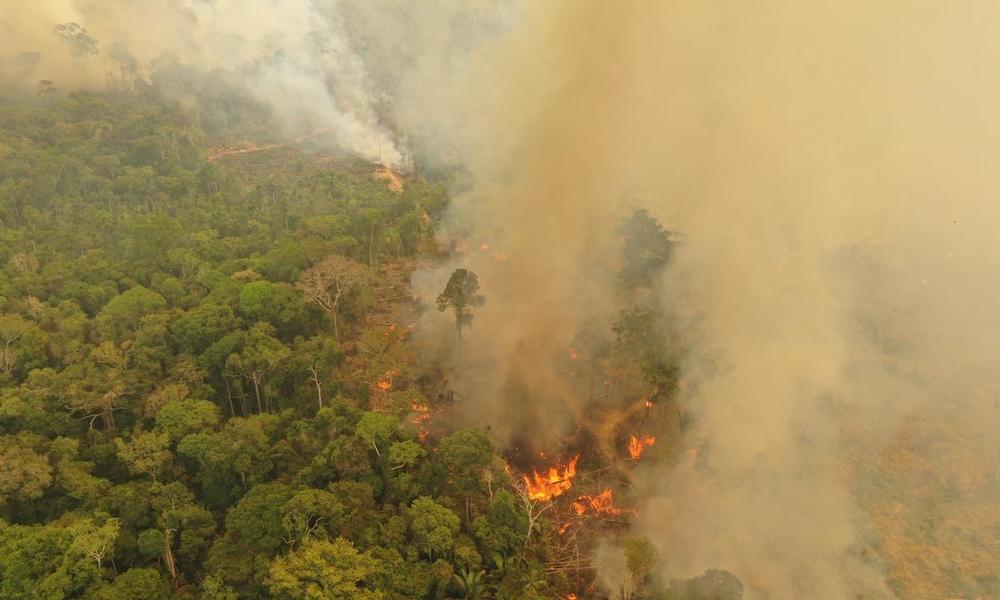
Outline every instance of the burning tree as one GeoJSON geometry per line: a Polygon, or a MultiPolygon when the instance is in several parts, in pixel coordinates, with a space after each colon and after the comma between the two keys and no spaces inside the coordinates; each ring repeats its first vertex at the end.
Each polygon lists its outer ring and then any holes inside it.
{"type": "Polygon", "coordinates": [[[455,317],[455,323],[459,341],[461,343],[462,328],[470,324],[473,317],[471,307],[480,306],[485,302],[485,297],[479,294],[479,284],[477,275],[473,272],[463,268],[458,268],[451,275],[443,292],[437,297],[436,304],[439,310],[443,312],[449,308],[453,310],[455,317]]]}
{"type": "Polygon", "coordinates": [[[576,467],[580,456],[576,455],[569,462],[564,465],[557,464],[540,473],[534,469],[531,474],[522,477],[528,497],[533,500],[548,501],[561,495],[572,487],[573,479],[576,475],[576,467]]]}
{"type": "Polygon", "coordinates": [[[640,436],[630,435],[628,441],[628,451],[631,458],[635,461],[640,459],[645,449],[646,448],[655,444],[656,438],[653,436],[640,436]]]}

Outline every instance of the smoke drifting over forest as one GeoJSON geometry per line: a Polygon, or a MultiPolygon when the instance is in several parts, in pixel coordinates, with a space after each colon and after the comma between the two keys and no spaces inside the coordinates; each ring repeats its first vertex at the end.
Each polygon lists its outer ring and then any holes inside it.
{"type": "Polygon", "coordinates": [[[342,150],[391,165],[404,166],[409,159],[399,137],[403,129],[387,127],[393,120],[412,125],[415,133],[424,131],[414,123],[417,114],[425,123],[431,114],[438,114],[441,108],[423,100],[427,91],[442,86],[443,70],[461,61],[463,50],[499,17],[479,18],[483,11],[465,8],[455,1],[422,4],[403,11],[387,2],[319,1],[157,0],[152,1],[62,0],[40,3],[5,0],[0,5],[0,89],[34,91],[40,80],[47,80],[66,91],[82,88],[126,87],[153,79],[164,91],[196,105],[195,92],[212,95],[212,85],[236,89],[270,109],[289,136],[328,132],[342,150]],[[403,92],[412,100],[405,104],[394,101],[403,92]],[[56,25],[71,25],[72,29],[56,32],[56,25]]]}
{"type": "MultiPolygon", "coordinates": [[[[682,401],[696,421],[686,445],[703,449],[700,466],[654,467],[647,472],[640,527],[658,543],[671,575],[689,576],[714,566],[730,569],[746,581],[751,598],[887,596],[880,574],[862,565],[865,518],[850,499],[851,468],[844,430],[852,424],[877,437],[888,432],[899,415],[945,404],[954,415],[980,414],[982,428],[995,428],[993,358],[998,293],[997,174],[989,165],[997,149],[996,87],[985,69],[999,58],[989,30],[996,8],[985,2],[963,3],[964,11],[930,2],[784,4],[566,2],[537,5],[482,69],[468,96],[482,111],[467,153],[476,186],[454,206],[454,228],[470,247],[466,261],[480,275],[488,301],[475,318],[461,351],[466,377],[456,384],[474,414],[504,435],[528,429],[538,437],[569,424],[558,358],[587,323],[607,324],[616,240],[612,223],[634,205],[648,206],[663,223],[684,236],[658,293],[686,347],[682,401]],[[477,248],[483,241],[508,258],[504,262],[477,248]],[[518,395],[510,382],[521,381],[530,392],[518,395]]],[[[426,293],[441,289],[447,268],[426,284],[426,293]]]]}
{"type": "Polygon", "coordinates": [[[441,333],[452,325],[448,315],[428,310],[420,340],[427,353],[461,367],[453,384],[469,422],[489,426],[501,445],[526,434],[553,446],[578,420],[566,398],[580,391],[565,382],[565,355],[583,329],[609,332],[616,315],[617,222],[639,206],[684,237],[654,293],[684,348],[682,405],[692,421],[683,445],[703,451],[698,458],[641,470],[638,529],[658,544],[667,576],[689,577],[715,566],[733,571],[747,584],[748,597],[889,598],[880,573],[862,559],[871,549],[863,510],[852,499],[851,431],[879,439],[905,415],[934,409],[986,430],[994,429],[1000,259],[995,158],[1000,150],[995,25],[1000,8],[987,0],[783,3],[588,1],[489,3],[476,10],[449,1],[396,7],[389,3],[235,2],[3,2],[0,11],[4,81],[11,85],[51,78],[61,86],[104,84],[105,70],[72,53],[52,31],[53,23],[78,22],[108,51],[117,47],[143,69],[164,54],[205,71],[221,70],[243,79],[251,94],[296,131],[332,126],[339,145],[351,152],[401,165],[410,146],[444,163],[461,165],[466,175],[440,236],[467,248],[450,263],[415,274],[415,290],[431,301],[459,263],[478,273],[486,300],[457,350],[441,333]]]}

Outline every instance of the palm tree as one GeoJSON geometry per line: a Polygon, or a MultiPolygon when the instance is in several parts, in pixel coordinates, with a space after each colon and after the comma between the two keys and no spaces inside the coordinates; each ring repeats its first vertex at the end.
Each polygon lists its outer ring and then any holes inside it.
{"type": "Polygon", "coordinates": [[[467,600],[482,600],[486,591],[486,585],[483,581],[484,571],[472,571],[463,567],[460,573],[453,575],[453,584],[460,598],[467,600]]]}

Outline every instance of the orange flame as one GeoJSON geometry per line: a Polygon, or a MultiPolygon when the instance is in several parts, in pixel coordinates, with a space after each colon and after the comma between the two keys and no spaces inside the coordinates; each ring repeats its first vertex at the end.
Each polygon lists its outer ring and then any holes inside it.
{"type": "Polygon", "coordinates": [[[577,360],[579,357],[579,353],[574,348],[570,348],[569,351],[569,357],[573,360],[577,360]]]}
{"type": "Polygon", "coordinates": [[[647,398],[644,403],[644,406],[647,410],[652,408],[653,407],[653,403],[651,400],[647,398]]]}
{"type": "Polygon", "coordinates": [[[430,419],[429,409],[426,404],[418,402],[411,402],[410,408],[416,413],[415,418],[416,422],[423,424],[430,419]]]}
{"type": "Polygon", "coordinates": [[[545,472],[541,473],[533,469],[532,474],[522,476],[530,499],[547,501],[561,495],[572,487],[572,480],[576,474],[576,466],[580,455],[576,455],[563,467],[557,464],[551,467],[545,472]]]}
{"type": "Polygon", "coordinates": [[[566,598],[566,600],[578,600],[578,598],[576,594],[574,593],[570,593],[566,598]]]}
{"type": "Polygon", "coordinates": [[[633,435],[629,437],[628,444],[628,452],[633,460],[638,460],[642,455],[645,449],[646,448],[655,444],[655,437],[651,436],[639,437],[633,435]]]}
{"type": "Polygon", "coordinates": [[[599,494],[593,495],[581,495],[573,503],[574,510],[578,516],[589,512],[599,515],[615,516],[619,515],[624,511],[613,504],[613,492],[609,487],[599,494]]]}
{"type": "Polygon", "coordinates": [[[391,375],[386,375],[377,382],[376,385],[377,388],[383,391],[389,391],[392,387],[391,375]]]}
{"type": "Polygon", "coordinates": [[[568,530],[571,527],[573,522],[571,521],[567,521],[561,525],[558,531],[558,535],[563,535],[567,529],[568,530]]]}
{"type": "Polygon", "coordinates": [[[493,256],[495,260],[500,261],[505,261],[507,260],[507,256],[505,254],[497,252],[493,256]]]}

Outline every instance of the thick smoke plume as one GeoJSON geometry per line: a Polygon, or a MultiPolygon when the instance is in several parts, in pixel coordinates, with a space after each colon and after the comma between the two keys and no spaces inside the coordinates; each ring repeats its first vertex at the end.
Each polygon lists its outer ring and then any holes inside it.
{"type": "Polygon", "coordinates": [[[242,0],[164,0],[142,1],[94,0],[59,0],[41,3],[4,0],[0,9],[0,81],[8,87],[31,87],[44,78],[64,89],[126,87],[145,80],[156,67],[167,64],[192,68],[231,83],[270,110],[289,135],[328,134],[342,150],[391,165],[402,166],[407,159],[395,132],[386,126],[387,119],[380,113],[386,94],[377,92],[356,41],[346,34],[344,17],[337,2],[242,0]],[[72,33],[59,35],[55,25],[76,24],[72,33]],[[80,43],[89,36],[93,46],[80,43]]]}
{"type": "MultiPolygon", "coordinates": [[[[471,143],[462,149],[473,183],[454,205],[449,233],[467,251],[456,260],[479,273],[487,299],[454,357],[466,414],[514,445],[528,434],[550,448],[576,419],[561,357],[586,324],[606,328],[613,315],[614,222],[633,205],[643,205],[684,238],[658,292],[685,344],[683,404],[694,423],[686,435],[691,459],[645,473],[640,527],[659,544],[668,576],[692,576],[712,566],[732,570],[746,582],[748,598],[889,597],[880,572],[884,565],[869,537],[867,515],[853,499],[853,432],[863,431],[872,450],[903,416],[930,410],[977,428],[969,434],[986,441],[997,424],[993,409],[1000,237],[996,236],[998,172],[991,164],[998,151],[997,85],[990,75],[1000,62],[992,30],[997,8],[985,0],[945,4],[923,1],[870,3],[535,2],[500,47],[483,56],[460,105],[479,109],[466,126],[471,143]]],[[[454,264],[418,275],[416,282],[429,297],[439,291],[454,264]]],[[[448,315],[430,315],[444,330],[448,315]]]]}
{"type": "MultiPolygon", "coordinates": [[[[964,428],[986,456],[996,456],[996,358],[1000,299],[999,172],[993,163],[1000,150],[997,22],[1000,10],[991,0],[847,2],[723,2],[556,0],[541,2],[428,3],[210,0],[0,2],[0,80],[7,89],[53,79],[62,88],[103,86],[123,69],[144,76],[164,58],[240,82],[296,134],[329,127],[341,148],[397,165],[407,159],[400,139],[429,159],[463,167],[463,180],[441,236],[459,250],[451,263],[416,273],[413,285],[430,302],[459,263],[478,273],[486,300],[458,348],[447,315],[428,310],[420,340],[431,357],[450,362],[462,414],[471,423],[490,425],[498,442],[513,447],[530,438],[537,449],[555,451],[595,396],[567,381],[567,354],[583,330],[609,333],[620,299],[615,287],[619,219],[642,206],[684,238],[655,293],[685,355],[680,402],[691,423],[680,443],[692,450],[675,466],[643,467],[634,491],[642,497],[638,527],[658,544],[666,577],[689,577],[711,567],[731,570],[745,582],[748,598],[889,597],[882,580],[883,558],[870,541],[868,515],[854,497],[858,451],[875,451],[903,417],[932,414],[964,428]],[[98,44],[98,55],[53,34],[55,23],[82,25],[98,44]]],[[[944,480],[942,464],[927,472],[944,480]]]]}

